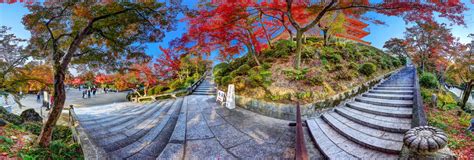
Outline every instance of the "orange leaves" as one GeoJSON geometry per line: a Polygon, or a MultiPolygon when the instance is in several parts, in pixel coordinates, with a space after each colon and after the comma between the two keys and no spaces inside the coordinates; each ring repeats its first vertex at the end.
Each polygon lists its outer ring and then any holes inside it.
{"type": "Polygon", "coordinates": [[[81,5],[77,5],[75,6],[74,6],[73,10],[72,10],[74,14],[78,17],[82,17],[88,19],[92,19],[92,15],[90,13],[92,12],[89,10],[90,9],[81,5]]]}

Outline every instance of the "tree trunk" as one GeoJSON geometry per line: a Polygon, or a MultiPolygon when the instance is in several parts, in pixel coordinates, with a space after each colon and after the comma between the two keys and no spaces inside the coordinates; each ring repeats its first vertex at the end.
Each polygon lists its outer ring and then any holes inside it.
{"type": "Polygon", "coordinates": [[[295,66],[293,66],[297,69],[299,69],[301,66],[301,56],[302,44],[302,40],[303,32],[302,32],[299,30],[297,30],[296,36],[296,40],[297,44],[296,45],[296,49],[295,66]]]}
{"type": "Polygon", "coordinates": [[[254,50],[250,44],[245,45],[247,46],[248,53],[251,54],[251,55],[254,59],[258,67],[259,65],[260,67],[260,63],[256,55],[256,51],[254,50]]]}
{"type": "Polygon", "coordinates": [[[42,147],[48,147],[52,137],[52,133],[56,123],[59,118],[61,114],[63,109],[66,96],[64,87],[65,73],[64,71],[65,69],[58,66],[55,67],[54,80],[54,86],[53,107],[45,124],[43,125],[41,133],[38,139],[38,144],[42,147]]]}
{"type": "Polygon", "coordinates": [[[461,107],[463,110],[467,110],[466,106],[472,90],[473,82],[474,84],[474,79],[471,79],[470,81],[466,83],[466,86],[463,92],[462,99],[461,103],[462,101],[461,107]]]}

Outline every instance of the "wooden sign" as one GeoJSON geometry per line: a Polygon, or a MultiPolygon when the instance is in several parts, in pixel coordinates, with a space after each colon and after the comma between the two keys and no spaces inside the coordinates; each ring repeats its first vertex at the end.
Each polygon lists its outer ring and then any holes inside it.
{"type": "Polygon", "coordinates": [[[228,86],[228,90],[226,100],[226,107],[229,109],[234,109],[235,107],[235,95],[234,86],[235,85],[231,84],[228,86]]]}

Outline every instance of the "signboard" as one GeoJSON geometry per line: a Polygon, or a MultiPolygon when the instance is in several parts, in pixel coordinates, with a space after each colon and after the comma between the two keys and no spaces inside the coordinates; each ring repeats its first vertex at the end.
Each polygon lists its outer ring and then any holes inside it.
{"type": "Polygon", "coordinates": [[[226,99],[226,103],[225,103],[227,108],[230,109],[234,109],[235,107],[235,97],[234,86],[235,85],[231,84],[228,86],[228,90],[226,99]]]}
{"type": "Polygon", "coordinates": [[[218,90],[217,95],[216,101],[222,103],[220,104],[224,103],[225,92],[224,92],[220,90],[218,90]]]}

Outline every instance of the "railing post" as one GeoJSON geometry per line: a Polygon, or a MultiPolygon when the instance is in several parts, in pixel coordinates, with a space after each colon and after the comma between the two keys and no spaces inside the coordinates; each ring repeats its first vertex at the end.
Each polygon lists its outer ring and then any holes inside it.
{"type": "Polygon", "coordinates": [[[307,160],[308,158],[308,156],[304,140],[303,124],[302,123],[300,110],[300,106],[299,102],[297,102],[296,111],[296,141],[295,154],[296,152],[295,159],[298,160],[307,160]]]}

